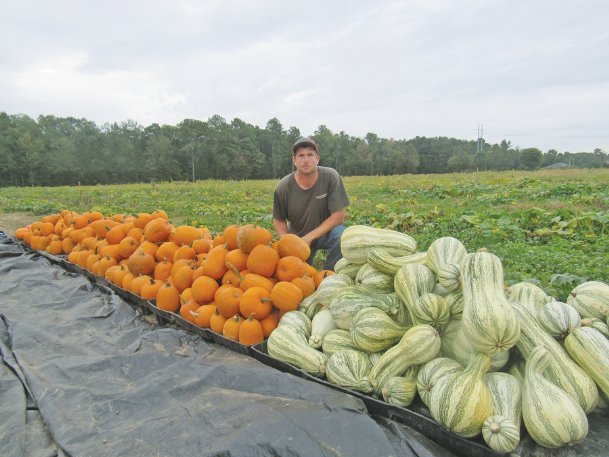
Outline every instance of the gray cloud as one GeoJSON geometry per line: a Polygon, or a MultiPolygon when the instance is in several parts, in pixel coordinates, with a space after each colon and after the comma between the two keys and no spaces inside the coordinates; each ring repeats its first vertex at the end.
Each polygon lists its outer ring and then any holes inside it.
{"type": "Polygon", "coordinates": [[[609,12],[609,3],[589,0],[560,4],[548,0],[524,1],[441,0],[357,2],[204,1],[86,2],[59,0],[14,2],[4,7],[0,26],[6,39],[0,43],[0,109],[10,113],[70,115],[101,122],[133,119],[145,125],[153,122],[175,124],[185,118],[206,119],[214,114],[263,126],[273,117],[308,134],[323,124],[332,130],[363,137],[369,131],[385,137],[447,136],[474,140],[477,124],[483,124],[488,142],[498,142],[505,138],[522,147],[579,151],[599,147],[609,150],[609,35],[605,22],[609,12]]]}

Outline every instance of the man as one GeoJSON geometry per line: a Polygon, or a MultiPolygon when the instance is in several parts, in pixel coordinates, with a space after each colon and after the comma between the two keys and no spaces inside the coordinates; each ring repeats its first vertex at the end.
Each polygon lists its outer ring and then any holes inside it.
{"type": "Polygon", "coordinates": [[[328,250],[324,269],[333,270],[335,264],[342,256],[340,249],[340,237],[344,230],[345,208],[350,203],[340,175],[332,168],[319,166],[318,146],[312,138],[299,138],[292,148],[293,155],[292,160],[296,170],[280,180],[274,192],[273,215],[274,228],[280,238],[287,233],[297,234],[311,246],[311,254],[307,263],[312,264],[316,252],[321,249],[328,250]]]}

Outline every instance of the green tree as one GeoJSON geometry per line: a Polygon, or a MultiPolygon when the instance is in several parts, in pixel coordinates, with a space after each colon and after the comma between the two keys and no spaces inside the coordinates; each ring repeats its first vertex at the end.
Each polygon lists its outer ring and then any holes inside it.
{"type": "Polygon", "coordinates": [[[539,149],[535,148],[526,148],[521,151],[520,157],[520,161],[521,167],[527,170],[535,170],[539,168],[542,162],[543,154],[539,149]]]}

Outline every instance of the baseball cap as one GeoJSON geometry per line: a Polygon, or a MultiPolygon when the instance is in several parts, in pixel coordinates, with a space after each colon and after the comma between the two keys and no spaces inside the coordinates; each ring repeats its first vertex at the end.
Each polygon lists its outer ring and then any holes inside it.
{"type": "Polygon", "coordinates": [[[308,137],[300,137],[294,144],[292,149],[293,153],[295,153],[298,147],[305,147],[307,146],[312,147],[317,153],[318,151],[318,147],[316,143],[312,138],[308,137]]]}

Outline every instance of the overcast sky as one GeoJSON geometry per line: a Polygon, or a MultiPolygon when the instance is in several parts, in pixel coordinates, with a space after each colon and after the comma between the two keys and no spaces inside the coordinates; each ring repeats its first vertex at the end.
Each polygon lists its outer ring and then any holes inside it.
{"type": "Polygon", "coordinates": [[[601,148],[609,153],[609,1],[519,0],[305,1],[157,1],[20,0],[3,2],[0,17],[0,110],[12,114],[72,116],[102,123],[134,120],[145,126],[154,123],[175,125],[186,118],[205,120],[217,113],[229,121],[236,117],[263,128],[270,118],[277,117],[286,129],[293,126],[310,135],[322,124],[334,131],[360,137],[371,131],[384,138],[407,139],[417,136],[445,136],[475,140],[479,123],[483,126],[486,142],[495,143],[507,138],[515,146],[576,152],[601,148]]]}

